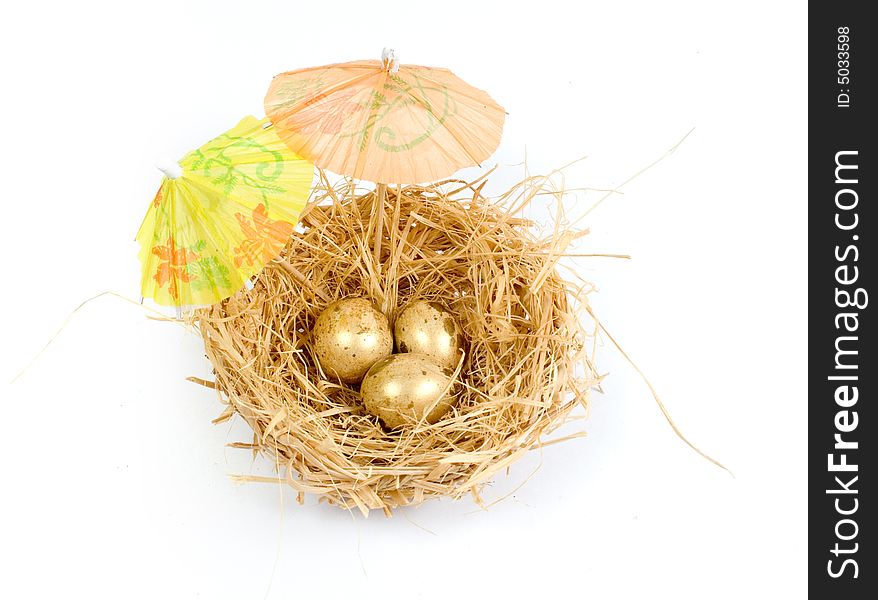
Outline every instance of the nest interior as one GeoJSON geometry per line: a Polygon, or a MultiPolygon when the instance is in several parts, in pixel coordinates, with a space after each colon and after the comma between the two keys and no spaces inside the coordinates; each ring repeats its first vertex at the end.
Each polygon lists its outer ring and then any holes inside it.
{"type": "Polygon", "coordinates": [[[322,172],[320,182],[282,254],[259,274],[254,287],[194,315],[226,407],[218,422],[239,413],[254,430],[253,442],[233,444],[269,454],[279,467],[278,477],[298,491],[300,503],[308,492],[347,509],[383,509],[388,516],[393,508],[440,496],[458,498],[469,493],[481,504],[480,488],[569,419],[576,406],[587,410],[589,390],[600,380],[593,365],[593,324],[587,306],[588,282],[562,279],[557,264],[577,234],[563,229],[561,215],[547,234],[519,214],[536,196],[562,193],[547,187],[548,178],[529,178],[494,200],[482,196],[486,176],[472,182],[453,180],[427,186],[382,186],[365,190],[346,180],[332,186],[322,172]],[[391,321],[411,298],[441,302],[455,314],[467,338],[466,356],[460,370],[456,405],[440,422],[389,431],[364,410],[356,387],[339,384],[322,372],[310,345],[309,334],[317,316],[331,301],[350,296],[369,297],[391,321]]]}

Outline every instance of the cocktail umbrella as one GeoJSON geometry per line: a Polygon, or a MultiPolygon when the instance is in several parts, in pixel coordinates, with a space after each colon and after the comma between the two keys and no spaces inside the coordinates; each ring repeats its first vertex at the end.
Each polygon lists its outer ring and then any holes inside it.
{"type": "Polygon", "coordinates": [[[487,93],[464,82],[447,69],[398,64],[392,50],[385,50],[381,60],[364,60],[285,72],[274,77],[265,99],[265,109],[278,134],[293,151],[327,170],[359,179],[385,183],[416,183],[444,179],[461,168],[479,164],[493,153],[501,138],[505,112],[487,93]]]}
{"type": "Polygon", "coordinates": [[[210,305],[229,297],[241,288],[270,261],[276,257],[284,246],[308,198],[314,173],[313,165],[292,152],[277,136],[268,120],[245,117],[237,126],[183,157],[179,162],[162,168],[166,174],[136,236],[141,245],[139,257],[142,265],[141,295],[163,305],[180,307],[210,305]]]}
{"type": "MultiPolygon", "coordinates": [[[[487,93],[468,84],[446,69],[399,64],[393,51],[385,49],[380,60],[366,60],[335,64],[281,73],[273,79],[264,102],[266,114],[279,135],[293,151],[329,171],[375,182],[379,207],[386,200],[386,183],[416,183],[444,179],[460,168],[477,165],[493,153],[501,138],[506,112],[487,93]]],[[[378,210],[373,251],[378,263],[382,241],[383,211],[378,210]]]]}

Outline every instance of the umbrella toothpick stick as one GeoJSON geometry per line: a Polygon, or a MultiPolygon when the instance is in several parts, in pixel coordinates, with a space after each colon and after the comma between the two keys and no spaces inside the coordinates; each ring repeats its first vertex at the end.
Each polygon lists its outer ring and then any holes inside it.
{"type": "Polygon", "coordinates": [[[374,207],[374,213],[376,217],[375,226],[375,238],[373,248],[376,271],[380,273],[381,267],[381,249],[383,237],[383,233],[384,225],[383,221],[384,211],[384,204],[386,200],[386,195],[387,185],[383,183],[378,183],[376,187],[376,203],[374,207]]]}

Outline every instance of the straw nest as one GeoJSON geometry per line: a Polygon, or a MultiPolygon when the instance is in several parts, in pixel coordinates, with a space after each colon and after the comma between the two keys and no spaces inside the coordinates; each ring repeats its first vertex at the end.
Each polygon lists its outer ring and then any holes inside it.
{"type": "Polygon", "coordinates": [[[585,300],[590,284],[561,278],[557,264],[578,234],[562,229],[563,212],[545,238],[535,224],[517,215],[537,197],[561,198],[547,178],[529,178],[493,201],[481,196],[486,177],[470,182],[451,180],[433,185],[359,189],[349,180],[331,186],[323,175],[281,257],[266,266],[252,288],[195,315],[226,409],[217,422],[239,413],[254,430],[253,442],[231,445],[269,454],[278,466],[278,479],[243,475],[242,480],[284,480],[297,491],[300,503],[308,492],[347,509],[383,509],[388,516],[393,508],[440,496],[458,498],[469,493],[481,505],[480,488],[529,450],[546,444],[545,436],[570,419],[576,407],[588,408],[588,392],[599,380],[592,361],[593,322],[585,300]],[[386,431],[378,420],[364,411],[357,388],[339,384],[320,370],[308,336],[320,311],[337,298],[367,296],[393,321],[401,307],[414,298],[441,302],[455,314],[467,338],[465,361],[459,369],[459,390],[455,408],[437,423],[386,431]]]}

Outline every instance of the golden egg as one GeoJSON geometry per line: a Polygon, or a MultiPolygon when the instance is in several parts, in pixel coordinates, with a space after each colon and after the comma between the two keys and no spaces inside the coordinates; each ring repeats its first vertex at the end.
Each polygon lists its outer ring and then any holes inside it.
{"type": "Polygon", "coordinates": [[[409,304],[397,318],[394,327],[394,336],[397,350],[401,353],[421,353],[430,356],[440,365],[455,369],[460,359],[460,352],[463,346],[463,339],[462,331],[451,313],[440,304],[423,300],[417,300],[409,304]]]}
{"type": "Polygon", "coordinates": [[[450,409],[454,401],[452,371],[435,363],[431,357],[421,354],[408,353],[391,355],[375,363],[363,379],[360,390],[362,399],[368,412],[380,418],[388,428],[394,428],[423,419],[430,423],[435,423],[450,409]]]}
{"type": "Polygon", "coordinates": [[[388,321],[384,314],[374,308],[371,302],[364,298],[354,297],[340,300],[329,305],[318,317],[312,331],[312,343],[321,367],[327,376],[332,377],[344,383],[357,384],[373,364],[380,359],[391,354],[393,347],[393,342],[388,321]]]}

